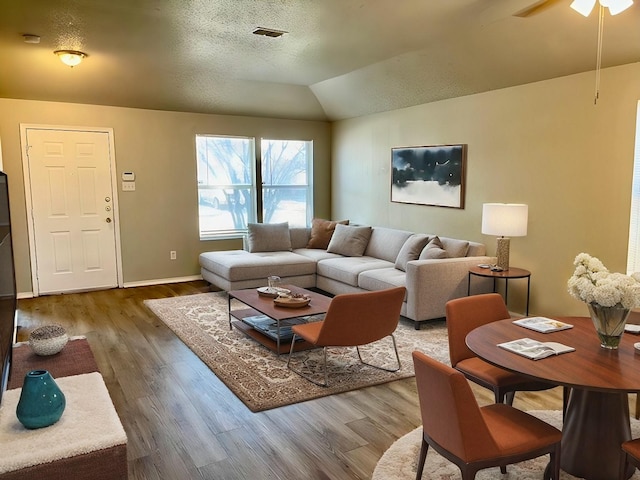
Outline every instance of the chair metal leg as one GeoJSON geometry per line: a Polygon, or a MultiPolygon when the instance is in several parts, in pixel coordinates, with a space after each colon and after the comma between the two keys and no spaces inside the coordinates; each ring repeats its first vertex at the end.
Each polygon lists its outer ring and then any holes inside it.
{"type": "Polygon", "coordinates": [[[423,434],[420,454],[419,461],[417,467],[416,480],[421,480],[425,463],[426,458],[428,451],[429,445],[424,438],[424,434],[423,434]]]}
{"type": "Polygon", "coordinates": [[[401,364],[397,347],[395,337],[392,333],[390,336],[392,338],[393,346],[397,362],[397,368],[390,369],[368,363],[363,360],[358,346],[356,348],[359,359],[363,364],[382,370],[390,372],[396,372],[401,368],[401,364]]]}
{"type": "Polygon", "coordinates": [[[324,387],[328,387],[328,380],[327,357],[327,347],[323,347],[323,362],[324,366],[323,371],[324,379],[324,383],[315,379],[299,370],[295,368],[291,365],[291,358],[292,356],[296,338],[296,334],[294,334],[291,342],[291,346],[287,363],[287,368],[300,376],[305,379],[316,385],[324,387]]]}
{"type": "MultiPolygon", "coordinates": [[[[315,379],[299,370],[295,368],[291,365],[291,358],[296,338],[296,335],[294,334],[292,341],[288,359],[287,362],[287,368],[309,381],[319,386],[326,387],[329,385],[328,380],[327,351],[327,347],[323,347],[323,369],[324,383],[315,379]]],[[[362,358],[360,351],[357,346],[356,349],[360,362],[371,367],[390,372],[397,372],[401,367],[401,363],[395,338],[393,334],[391,334],[392,341],[397,363],[397,368],[391,368],[391,369],[365,362],[362,358]]]]}

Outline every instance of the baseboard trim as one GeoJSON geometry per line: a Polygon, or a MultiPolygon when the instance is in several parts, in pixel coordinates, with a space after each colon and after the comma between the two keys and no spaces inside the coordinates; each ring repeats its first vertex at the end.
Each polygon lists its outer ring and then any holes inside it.
{"type": "MultiPolygon", "coordinates": [[[[150,286],[164,284],[177,283],[201,280],[203,279],[201,275],[193,275],[193,276],[158,279],[147,280],[135,282],[125,282],[122,288],[129,288],[145,286],[150,286]]],[[[32,291],[28,292],[17,292],[17,300],[24,299],[30,299],[36,297],[32,291]]],[[[67,292],[70,293],[81,293],[79,292],[67,292]]]]}
{"type": "Polygon", "coordinates": [[[193,275],[195,276],[179,277],[168,278],[160,279],[156,279],[146,280],[134,282],[126,282],[123,284],[123,288],[130,288],[163,284],[178,283],[191,281],[202,280],[202,275],[193,275]]]}

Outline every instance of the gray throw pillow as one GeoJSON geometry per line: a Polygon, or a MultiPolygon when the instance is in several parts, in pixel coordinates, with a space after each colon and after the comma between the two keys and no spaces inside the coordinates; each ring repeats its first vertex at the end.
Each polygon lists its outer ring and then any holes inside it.
{"type": "Polygon", "coordinates": [[[429,236],[424,234],[413,234],[403,245],[399,252],[395,262],[395,268],[406,272],[406,265],[408,261],[416,260],[419,258],[420,254],[429,241],[429,236]]]}
{"type": "Polygon", "coordinates": [[[438,236],[432,238],[426,246],[422,251],[419,257],[420,260],[429,259],[441,259],[448,258],[447,252],[444,248],[442,243],[438,236]]]}
{"type": "Polygon", "coordinates": [[[248,223],[248,252],[292,251],[291,239],[290,238],[288,222],[274,224],[248,223]]]}
{"type": "Polygon", "coordinates": [[[327,252],[339,254],[346,256],[353,257],[362,256],[366,248],[372,233],[372,229],[368,226],[349,226],[341,224],[336,224],[334,232],[327,248],[327,252]]]}
{"type": "Polygon", "coordinates": [[[468,241],[449,238],[445,238],[441,239],[443,247],[446,251],[449,258],[465,257],[469,249],[469,243],[468,241]]]}

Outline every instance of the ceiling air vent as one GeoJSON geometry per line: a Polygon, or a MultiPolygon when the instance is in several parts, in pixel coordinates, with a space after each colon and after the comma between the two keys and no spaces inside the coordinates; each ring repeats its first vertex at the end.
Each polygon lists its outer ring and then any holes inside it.
{"type": "Polygon", "coordinates": [[[278,38],[289,32],[278,30],[268,28],[258,27],[252,33],[256,35],[267,36],[267,37],[278,38]]]}

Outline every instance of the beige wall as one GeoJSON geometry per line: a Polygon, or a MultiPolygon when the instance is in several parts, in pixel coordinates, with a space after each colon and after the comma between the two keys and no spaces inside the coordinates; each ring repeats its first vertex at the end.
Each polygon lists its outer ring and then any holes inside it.
{"type": "Polygon", "coordinates": [[[246,136],[310,140],[314,142],[315,215],[322,217],[330,216],[330,125],[325,122],[313,122],[247,117],[197,114],[9,99],[0,99],[0,135],[4,170],[9,176],[18,292],[31,292],[31,279],[19,128],[20,123],[69,126],[106,127],[114,130],[116,164],[118,179],[123,171],[136,172],[136,192],[122,192],[118,186],[123,271],[125,284],[199,275],[198,255],[201,251],[241,248],[241,242],[237,240],[203,242],[199,241],[196,179],[195,134],[220,134],[246,136]],[[169,260],[169,250],[177,250],[177,261],[169,260]]]}
{"type": "MultiPolygon", "coordinates": [[[[347,218],[357,223],[388,226],[485,242],[491,255],[495,254],[495,237],[481,235],[482,204],[486,202],[524,203],[529,205],[528,236],[511,239],[511,264],[532,271],[531,313],[543,315],[587,315],[586,307],[566,293],[566,282],[572,273],[574,256],[583,251],[599,257],[612,271],[626,271],[626,260],[637,103],[640,98],[640,63],[603,70],[600,99],[594,107],[593,96],[595,76],[592,72],[333,123],[332,218],[347,218]],[[398,146],[414,146],[467,143],[466,206],[463,210],[390,203],[390,148],[398,146]]],[[[514,280],[509,284],[509,307],[515,311],[522,311],[526,282],[514,280]]]]}

